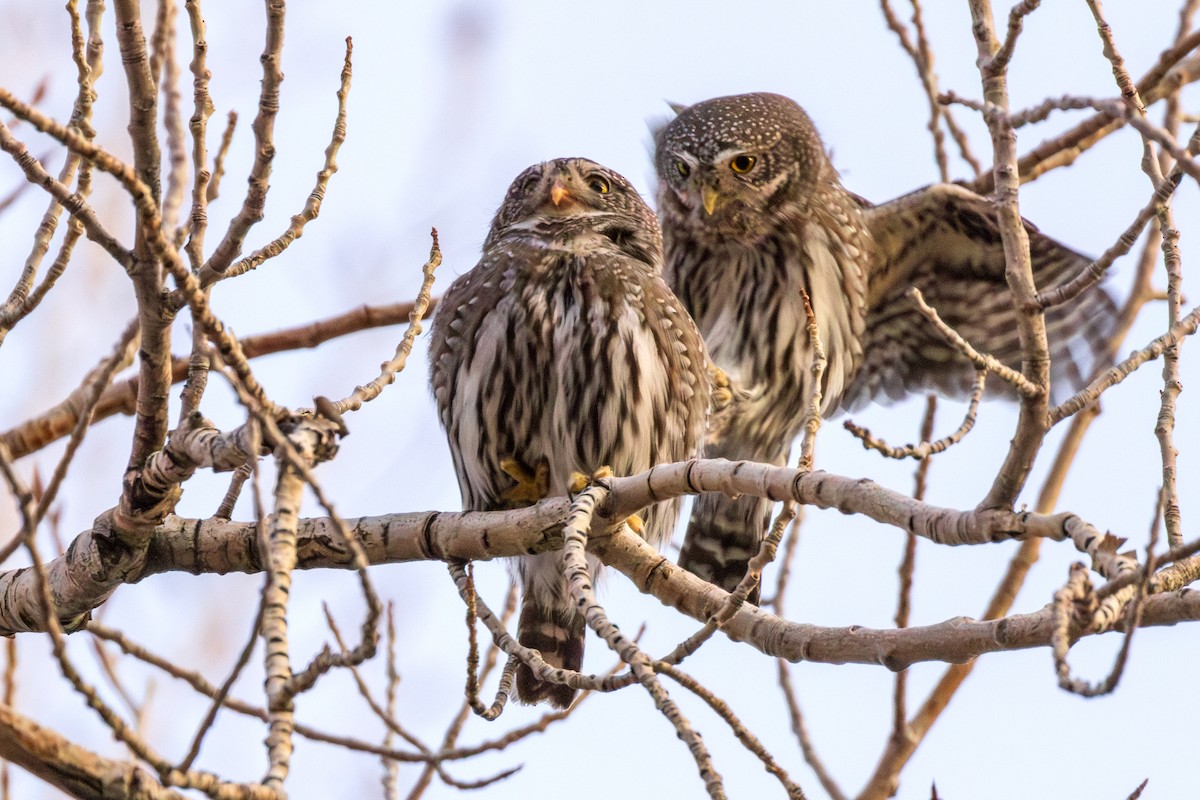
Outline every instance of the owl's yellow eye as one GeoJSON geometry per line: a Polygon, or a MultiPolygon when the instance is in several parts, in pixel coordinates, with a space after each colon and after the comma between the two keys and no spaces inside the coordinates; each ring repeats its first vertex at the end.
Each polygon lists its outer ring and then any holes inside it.
{"type": "Polygon", "coordinates": [[[683,178],[687,178],[690,174],[690,168],[688,164],[682,160],[678,160],[676,163],[676,167],[679,173],[683,178]]]}
{"type": "Polygon", "coordinates": [[[754,156],[742,154],[735,157],[730,161],[730,168],[736,173],[742,174],[746,173],[752,169],[756,162],[756,158],[754,156]]]}
{"type": "Polygon", "coordinates": [[[588,180],[588,186],[594,191],[600,194],[607,194],[610,190],[610,186],[607,180],[598,175],[593,175],[588,180]]]}

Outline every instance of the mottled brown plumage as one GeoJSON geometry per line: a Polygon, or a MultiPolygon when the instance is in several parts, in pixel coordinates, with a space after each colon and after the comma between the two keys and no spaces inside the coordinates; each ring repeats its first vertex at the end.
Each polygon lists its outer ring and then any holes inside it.
{"type": "MultiPolygon", "coordinates": [[[[440,416],[448,436],[464,504],[467,510],[492,510],[530,502],[525,487],[513,478],[521,464],[532,474],[542,465],[548,495],[565,496],[572,473],[590,474],[607,465],[618,475],[635,474],[655,464],[697,456],[704,435],[709,397],[706,351],[695,325],[661,278],[661,240],[654,214],[623,177],[589,160],[557,159],[530,167],[514,180],[491,226],[479,265],[455,281],[444,296],[434,323],[431,350],[431,381],[440,416]]],[[[513,565],[523,593],[517,638],[553,665],[578,670],[582,663],[584,622],[569,598],[560,551],[516,558],[513,565]]],[[[517,675],[518,698],[530,704],[545,699],[562,708],[570,704],[575,691],[564,685],[542,682],[523,664],[517,675]]],[[[642,535],[656,547],[669,540],[680,506],[677,500],[647,509],[642,535]]],[[[600,565],[589,556],[593,576],[600,565]]]]}
{"type": "MultiPolygon", "coordinates": [[[[665,277],[700,327],[714,362],[750,395],[721,434],[706,445],[706,456],[783,463],[803,423],[811,381],[812,348],[807,336],[800,288],[809,294],[828,359],[823,386],[822,414],[857,406],[877,397],[896,398],[928,388],[959,395],[971,386],[975,369],[924,320],[904,294],[913,285],[974,347],[1018,368],[1021,360],[1016,315],[1005,278],[1003,248],[989,201],[955,185],[938,184],[876,207],[845,190],[809,117],[793,101],[779,95],[760,93],[718,98],[684,108],[655,135],[658,209],[664,233],[665,277]]],[[[680,557],[680,565],[727,589],[737,584],[758,547],[771,507],[770,501],[707,494],[697,500],[680,557]]],[[[1074,301],[1047,314],[1055,387],[1076,386],[1087,377],[1114,321],[1115,304],[1103,289],[1095,286],[1074,301]]],[[[1091,260],[1044,236],[1027,222],[1035,279],[1040,289],[1059,284],[1085,268],[1091,260]]]]}

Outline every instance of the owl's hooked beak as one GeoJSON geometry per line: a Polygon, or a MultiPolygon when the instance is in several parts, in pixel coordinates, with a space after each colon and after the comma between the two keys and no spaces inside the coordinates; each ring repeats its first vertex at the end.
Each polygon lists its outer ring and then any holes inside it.
{"type": "Polygon", "coordinates": [[[549,192],[551,201],[556,208],[559,207],[563,200],[569,197],[570,193],[562,178],[556,176],[549,192]]]}
{"type": "Polygon", "coordinates": [[[718,198],[718,193],[715,187],[706,185],[701,188],[701,196],[702,204],[707,215],[711,217],[714,212],[718,198]]]}

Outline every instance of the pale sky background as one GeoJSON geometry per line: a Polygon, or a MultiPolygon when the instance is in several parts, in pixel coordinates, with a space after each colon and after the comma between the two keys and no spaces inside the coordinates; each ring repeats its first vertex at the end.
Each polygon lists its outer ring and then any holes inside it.
{"type": "MultiPolygon", "coordinates": [[[[531,163],[563,155],[586,155],[625,174],[651,197],[647,120],[666,114],[666,104],[747,91],[773,90],[798,100],[815,120],[849,189],[880,202],[936,180],[925,98],[913,67],[873,3],[510,3],[455,2],[294,4],[288,13],[277,149],[266,220],[252,231],[247,252],[278,236],[310,192],[333,123],[345,35],[355,38],[348,134],[320,216],[282,258],[214,292],[214,307],[239,334],[266,332],[369,304],[409,300],[418,288],[431,225],[439,229],[445,258],[435,293],[474,264],[492,214],[511,178],[531,163]]],[[[1147,799],[1193,796],[1199,701],[1189,677],[1200,652],[1197,628],[1139,631],[1125,678],[1114,696],[1088,701],[1058,690],[1048,649],[985,656],[903,773],[899,798],[927,798],[931,781],[946,798],[1123,798],[1148,776],[1147,799]]],[[[525,769],[483,795],[507,799],[560,791],[582,798],[704,795],[690,756],[643,691],[590,699],[572,720],[498,755],[447,768],[466,780],[522,763],[525,769]]],[[[405,374],[377,400],[347,420],[353,434],[319,475],[345,516],[459,507],[457,486],[427,388],[425,346],[420,339],[405,374]]],[[[0,347],[0,425],[6,428],[59,400],[110,347],[134,308],[125,275],[88,243],[43,307],[0,347]]],[[[1157,361],[1108,395],[1058,504],[1143,548],[1161,475],[1154,436],[1161,366],[1157,361]]],[[[831,512],[808,512],[791,589],[789,619],[817,624],[892,627],[902,532],[831,512]]],[[[261,576],[197,577],[175,574],[121,589],[102,612],[106,621],[219,683],[247,635],[261,576]]],[[[401,718],[435,747],[461,700],[466,648],[461,604],[442,565],[416,564],[373,568],[375,584],[398,604],[401,718]]],[[[1136,135],[1126,130],[1022,191],[1021,210],[1045,232],[1095,255],[1111,244],[1150,194],[1136,135]]],[[[860,790],[890,734],[892,674],[880,667],[802,664],[793,673],[814,743],[846,793],[860,790]]],[[[264,19],[259,3],[206,2],[214,107],[208,136],[214,152],[229,109],[241,116],[219,201],[210,207],[210,248],[238,207],[251,157],[264,19]]],[[[1085,3],[1048,3],[1027,19],[1010,75],[1014,108],[1065,94],[1112,98],[1117,93],[1085,3]]],[[[684,666],[730,704],[812,797],[824,796],[795,745],[770,659],[717,637],[684,666]]],[[[0,0],[0,84],[25,97],[44,76],[51,81],[43,109],[65,121],[75,92],[61,5],[0,0]]],[[[358,334],[311,351],[254,361],[253,369],[277,402],[301,407],[317,393],[339,398],[374,375],[403,333],[400,327],[358,334]]],[[[912,624],[980,614],[1016,544],[950,549],[919,542],[912,624]]],[[[20,638],[19,710],[95,749],[120,755],[107,732],[58,676],[44,637],[20,638]]],[[[932,464],[929,501],[967,509],[984,496],[1015,424],[1013,408],[989,402],[971,436],[932,464]]],[[[62,531],[69,538],[117,499],[132,423],[123,417],[98,424],[80,452],[63,499],[62,531]]],[[[376,762],[298,739],[289,786],[293,798],[379,796],[376,762]]],[[[293,656],[301,664],[327,639],[319,604],[329,602],[346,631],[355,630],[362,606],[353,574],[297,574],[293,594],[293,656]]],[[[137,694],[153,681],[147,736],[172,759],[181,756],[207,703],[168,678],[129,662],[121,671],[137,694]]],[[[981,94],[966,3],[937,2],[924,10],[942,87],[973,98],[981,94]]],[[[781,788],[700,703],[668,682],[668,687],[706,739],[732,798],[783,796],[781,788]]],[[[1178,25],[1175,0],[1125,1],[1105,9],[1134,78],[1149,68],[1178,25]]],[[[264,770],[263,727],[224,711],[198,763],[233,779],[256,780],[264,770]]],[[[659,655],[697,628],[614,577],[602,597],[612,618],[629,631],[647,620],[646,649],[659,655]]],[[[298,719],[324,729],[376,739],[383,734],[344,673],[298,701],[298,719]]],[[[837,423],[828,424],[819,439],[818,467],[910,492],[913,462],[886,462],[864,450],[837,423]]],[[[123,77],[110,9],[105,28],[106,60],[95,122],[102,145],[128,154],[123,77]]],[[[45,199],[31,190],[0,219],[2,284],[9,286],[23,263],[45,199]]],[[[1186,533],[1199,443],[1192,366],[1185,361],[1177,440],[1186,533]]],[[[1062,542],[1048,545],[1013,610],[1030,613],[1048,602],[1079,554],[1062,542]]],[[[919,401],[859,412],[855,418],[897,444],[916,439],[924,403],[919,401]]],[[[1121,640],[1109,636],[1077,645],[1071,663],[1092,681],[1105,675],[1121,640]]],[[[225,476],[200,475],[187,486],[179,514],[209,517],[225,487],[225,476]]],[[[123,241],[129,238],[128,203],[110,180],[100,180],[93,202],[123,241]]],[[[1198,189],[1185,180],[1176,208],[1186,265],[1193,261],[1198,189]]],[[[469,722],[462,743],[491,738],[540,713],[511,705],[499,723],[469,722]]],[[[219,379],[213,379],[204,411],[224,429],[243,421],[219,379]]],[[[1072,112],[1018,133],[1021,153],[1083,117],[1072,112]]],[[[1123,352],[1142,346],[1163,330],[1164,306],[1145,312],[1123,352]]],[[[926,663],[910,670],[910,715],[944,667],[926,663]]],[[[481,588],[494,607],[503,601],[504,569],[487,564],[479,569],[481,588]]],[[[1022,500],[1032,504],[1062,431],[1053,432],[1022,500]]],[[[62,152],[23,125],[17,133],[57,170],[62,152]]],[[[16,770],[14,797],[55,797],[52,789],[16,770]]],[[[235,693],[257,702],[261,680],[257,654],[235,693]]],[[[959,109],[978,157],[991,151],[981,122],[959,109]]],[[[937,419],[939,437],[959,425],[962,407],[945,401],[937,419]]],[[[603,671],[615,658],[593,636],[585,667],[603,671]]],[[[22,179],[8,158],[0,160],[0,197],[22,179]]],[[[19,464],[49,474],[61,445],[19,464]]],[[[1108,285],[1123,299],[1132,266],[1119,261],[1108,285]]],[[[76,635],[70,651],[94,675],[88,642],[76,635]]],[[[7,540],[16,525],[8,502],[0,504],[0,534],[7,540]]],[[[382,688],[382,657],[366,670],[382,688]]],[[[190,75],[184,71],[184,114],[190,114],[190,75]]],[[[459,794],[435,782],[426,798],[459,794]]],[[[1185,93],[1190,113],[1200,111],[1200,93],[1185,93]]],[[[969,167],[953,158],[954,178],[970,177],[969,167]]],[[[401,787],[415,780],[416,768],[402,767],[401,787]]],[[[175,352],[187,346],[181,322],[175,352]]],[[[250,517],[245,496],[236,516],[250,517]]]]}

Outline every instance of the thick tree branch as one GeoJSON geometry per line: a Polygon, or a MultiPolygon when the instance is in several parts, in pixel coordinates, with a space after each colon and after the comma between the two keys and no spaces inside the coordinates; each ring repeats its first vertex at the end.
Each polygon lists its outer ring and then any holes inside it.
{"type": "MultiPolygon", "coordinates": [[[[1120,541],[1103,535],[1071,514],[1049,515],[947,510],[924,504],[866,481],[741,462],[710,461],[680,463],[612,482],[613,498],[600,509],[590,548],[657,598],[704,623],[727,603],[728,594],[679,569],[631,534],[604,534],[655,497],[666,498],[687,490],[719,485],[745,493],[763,492],[777,499],[789,495],[800,502],[866,515],[945,544],[983,543],[1013,538],[1073,539],[1110,578],[1125,575],[1137,566],[1115,553],[1120,541]]],[[[982,624],[958,618],[936,625],[897,631],[872,631],[856,628],[831,628],[791,623],[745,604],[724,627],[730,638],[747,640],[766,653],[790,659],[884,664],[896,670],[920,660],[963,661],[988,651],[1047,645],[1052,627],[1048,611],[982,624]]],[[[95,530],[81,534],[66,554],[47,565],[60,618],[79,621],[119,585],[166,571],[213,572],[260,572],[264,566],[253,524],[171,518],[154,531],[146,550],[130,554],[114,549],[102,515],[95,530]]],[[[499,512],[413,513],[348,521],[370,563],[424,560],[483,560],[560,548],[569,501],[555,498],[526,509],[499,512]]],[[[328,519],[306,519],[297,527],[297,569],[349,567],[352,559],[328,519]]],[[[0,629],[8,633],[42,628],[28,570],[0,574],[0,629]]],[[[1153,597],[1147,602],[1144,625],[1168,624],[1200,615],[1200,594],[1187,591],[1153,597]]]]}
{"type": "Polygon", "coordinates": [[[27,770],[32,774],[78,800],[109,800],[116,797],[126,800],[185,800],[185,795],[163,786],[146,771],[138,768],[131,763],[111,760],[75,744],[52,730],[44,727],[19,714],[8,705],[0,704],[0,757],[27,770]]]}

